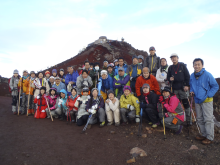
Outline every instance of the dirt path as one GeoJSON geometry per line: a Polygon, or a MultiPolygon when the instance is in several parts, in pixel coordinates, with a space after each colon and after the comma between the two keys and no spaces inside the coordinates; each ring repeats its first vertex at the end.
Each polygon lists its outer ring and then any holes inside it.
{"type": "MultiPolygon", "coordinates": [[[[4,97],[0,97],[0,164],[5,165],[51,165],[70,165],[74,164],[83,165],[121,165],[126,164],[126,160],[130,159],[131,155],[129,153],[132,148],[137,146],[146,151],[148,156],[146,157],[137,157],[135,164],[153,165],[174,164],[220,164],[220,139],[219,134],[216,134],[215,142],[209,146],[205,146],[196,141],[186,139],[187,134],[187,130],[185,127],[182,134],[178,136],[170,132],[167,132],[167,140],[163,141],[163,132],[159,132],[162,128],[161,126],[155,130],[154,129],[152,134],[148,134],[146,138],[139,138],[136,136],[138,127],[134,124],[123,127],[107,126],[100,128],[96,124],[85,134],[81,134],[83,127],[79,127],[74,124],[68,125],[64,122],[56,119],[52,123],[50,119],[34,119],[33,116],[28,117],[12,115],[11,108],[11,98],[4,97]],[[187,151],[193,143],[195,145],[200,149],[196,150],[187,151]],[[115,134],[111,134],[110,131],[115,131],[115,134]]],[[[195,124],[189,138],[194,139],[194,135],[197,134],[195,124]]],[[[145,122],[144,127],[148,126],[145,122]]]]}

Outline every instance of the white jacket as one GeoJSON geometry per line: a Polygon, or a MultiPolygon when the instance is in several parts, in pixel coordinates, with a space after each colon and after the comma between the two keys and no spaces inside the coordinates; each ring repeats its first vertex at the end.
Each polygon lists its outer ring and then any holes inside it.
{"type": "Polygon", "coordinates": [[[156,78],[159,84],[161,90],[162,87],[168,86],[166,85],[164,80],[167,79],[167,74],[169,66],[168,66],[165,71],[162,71],[161,73],[161,68],[158,69],[156,74],[156,78]]]}
{"type": "Polygon", "coordinates": [[[116,111],[114,110],[119,109],[119,101],[115,96],[116,101],[113,105],[112,101],[110,99],[106,99],[110,101],[109,103],[105,102],[105,107],[106,111],[111,111],[109,110],[116,111]]]}
{"type": "MultiPolygon", "coordinates": [[[[34,83],[31,84],[31,87],[34,88],[35,88],[34,97],[34,98],[40,94],[40,88],[42,87],[42,83],[41,85],[39,78],[36,78],[34,82],[34,83]]],[[[46,92],[48,95],[50,88],[50,87],[46,79],[47,78],[43,78],[43,82],[44,82],[43,86],[46,87],[46,92]]]]}

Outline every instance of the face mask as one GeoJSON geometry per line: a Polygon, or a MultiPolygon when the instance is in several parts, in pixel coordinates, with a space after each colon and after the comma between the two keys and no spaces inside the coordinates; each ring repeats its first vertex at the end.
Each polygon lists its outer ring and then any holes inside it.
{"type": "Polygon", "coordinates": [[[99,70],[99,66],[97,66],[96,65],[95,70],[99,70]]]}

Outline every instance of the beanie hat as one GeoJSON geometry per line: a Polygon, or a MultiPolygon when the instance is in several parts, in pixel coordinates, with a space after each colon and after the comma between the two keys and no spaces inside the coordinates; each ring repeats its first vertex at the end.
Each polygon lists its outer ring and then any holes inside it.
{"type": "Polygon", "coordinates": [[[124,68],[123,67],[119,67],[118,70],[119,71],[124,71],[124,68]]]}
{"type": "Polygon", "coordinates": [[[23,74],[25,72],[29,73],[28,72],[27,70],[23,70],[23,74]]]}
{"type": "Polygon", "coordinates": [[[124,86],[123,91],[124,93],[125,90],[129,90],[131,93],[131,89],[130,86],[124,86]]]}
{"type": "Polygon", "coordinates": [[[108,61],[106,60],[104,60],[103,63],[107,62],[108,64],[108,61]]]}
{"type": "Polygon", "coordinates": [[[119,59],[116,59],[115,58],[114,63],[119,61],[117,60],[119,59]]]}
{"type": "Polygon", "coordinates": [[[156,50],[155,47],[151,46],[149,49],[149,51],[153,51],[156,50]]]}
{"type": "Polygon", "coordinates": [[[140,59],[144,60],[144,57],[142,55],[138,55],[138,59],[140,59]]]}
{"type": "Polygon", "coordinates": [[[42,86],[40,89],[40,90],[44,90],[46,93],[46,87],[42,86]]]}
{"type": "Polygon", "coordinates": [[[171,93],[171,91],[170,87],[166,86],[160,89],[163,91],[161,92],[166,91],[170,93],[171,93]]]}
{"type": "Polygon", "coordinates": [[[54,69],[52,71],[53,74],[55,72],[57,75],[57,71],[58,70],[54,69]]]}
{"type": "Polygon", "coordinates": [[[92,94],[94,90],[97,90],[98,92],[98,88],[93,88],[91,92],[92,94]]]}
{"type": "Polygon", "coordinates": [[[34,70],[33,72],[32,70],[30,73],[31,76],[31,74],[35,74],[34,70]]]}
{"type": "Polygon", "coordinates": [[[16,68],[13,73],[14,74],[19,74],[19,72],[16,68]]]}
{"type": "Polygon", "coordinates": [[[107,94],[108,96],[111,92],[115,97],[115,94],[113,90],[108,90],[107,94]]]}
{"type": "Polygon", "coordinates": [[[64,72],[64,69],[61,69],[59,70],[64,72]]]}
{"type": "Polygon", "coordinates": [[[89,88],[85,87],[83,88],[83,92],[89,92],[89,88]]]}
{"type": "Polygon", "coordinates": [[[105,74],[108,75],[106,70],[102,70],[101,73],[101,75],[105,74]]]}
{"type": "Polygon", "coordinates": [[[107,68],[110,67],[114,68],[113,67],[115,66],[111,63],[109,64],[108,64],[107,68]]]}
{"type": "Polygon", "coordinates": [[[51,72],[47,71],[46,70],[45,75],[48,74],[50,75],[50,73],[51,72]]]}
{"type": "Polygon", "coordinates": [[[142,89],[147,88],[151,89],[150,88],[150,85],[146,83],[144,85],[143,83],[142,89]]]}
{"type": "Polygon", "coordinates": [[[134,55],[133,57],[132,55],[132,61],[134,58],[138,59],[138,56],[134,55]]]}

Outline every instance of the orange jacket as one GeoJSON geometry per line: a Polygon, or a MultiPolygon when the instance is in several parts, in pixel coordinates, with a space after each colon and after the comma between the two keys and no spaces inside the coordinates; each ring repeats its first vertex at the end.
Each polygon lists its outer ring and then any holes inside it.
{"type": "Polygon", "coordinates": [[[140,96],[141,95],[141,91],[140,90],[145,83],[149,84],[151,92],[153,90],[157,95],[161,95],[159,85],[156,79],[153,75],[148,75],[151,76],[147,79],[145,79],[142,75],[138,77],[136,81],[135,87],[137,96],[140,96]]]}
{"type": "Polygon", "coordinates": [[[30,85],[30,81],[31,81],[32,84],[34,82],[30,80],[28,82],[26,79],[24,82],[24,86],[26,87],[26,95],[29,95],[29,88],[30,90],[30,95],[33,95],[34,87],[33,89],[30,85]]]}
{"type": "Polygon", "coordinates": [[[21,77],[19,81],[18,86],[20,89],[20,85],[23,91],[23,93],[26,93],[27,87],[24,85],[25,81],[25,80],[21,77]],[[23,80],[21,84],[20,80],[23,80]]]}

